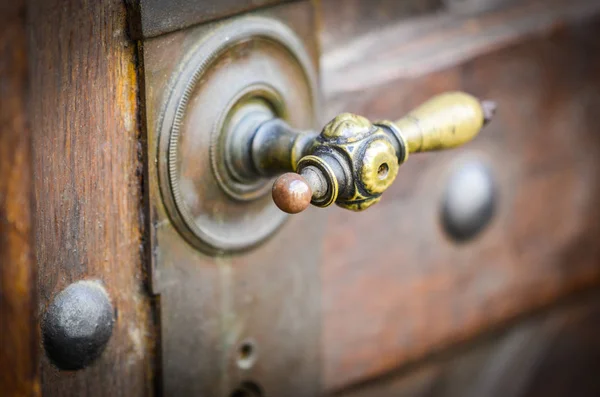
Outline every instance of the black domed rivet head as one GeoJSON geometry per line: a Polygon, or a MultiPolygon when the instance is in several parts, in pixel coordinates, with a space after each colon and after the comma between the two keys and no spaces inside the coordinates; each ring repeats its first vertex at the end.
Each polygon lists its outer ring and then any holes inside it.
{"type": "Polygon", "coordinates": [[[113,309],[108,294],[100,283],[96,281],[79,281],[70,285],[56,296],[46,311],[42,324],[43,343],[47,354],[51,361],[59,368],[65,370],[76,370],[84,368],[100,356],[111,336],[113,324],[113,309]]]}
{"type": "Polygon", "coordinates": [[[478,160],[469,160],[456,169],[450,177],[445,191],[442,209],[442,222],[445,230],[455,241],[465,241],[474,237],[487,225],[492,218],[495,210],[496,198],[496,186],[490,169],[482,162],[478,160]]]}

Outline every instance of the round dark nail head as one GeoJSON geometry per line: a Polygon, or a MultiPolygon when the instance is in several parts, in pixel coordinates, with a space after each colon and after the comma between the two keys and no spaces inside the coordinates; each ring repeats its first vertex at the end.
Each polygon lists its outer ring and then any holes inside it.
{"type": "Polygon", "coordinates": [[[102,285],[96,281],[80,281],[70,285],[56,296],[46,311],[42,325],[43,341],[46,352],[51,361],[59,368],[65,370],[76,370],[84,368],[100,356],[111,336],[113,324],[113,308],[110,302],[108,295],[102,285]]]}
{"type": "Polygon", "coordinates": [[[445,230],[452,238],[458,241],[464,241],[474,237],[485,228],[492,218],[495,210],[496,198],[496,187],[491,171],[487,165],[478,160],[471,160],[464,163],[452,173],[449,179],[444,196],[442,212],[443,224],[445,230]]]}

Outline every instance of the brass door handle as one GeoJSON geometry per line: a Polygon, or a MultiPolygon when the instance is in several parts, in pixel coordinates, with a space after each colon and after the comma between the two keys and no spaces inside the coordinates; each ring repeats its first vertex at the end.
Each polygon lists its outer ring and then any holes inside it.
{"type": "Polygon", "coordinates": [[[341,207],[355,211],[361,211],[378,202],[383,192],[394,182],[400,165],[406,161],[410,153],[422,152],[454,148],[472,140],[493,115],[496,105],[490,101],[482,101],[464,92],[451,92],[436,96],[395,122],[383,121],[372,123],[364,117],[347,113],[340,114],[325,126],[320,134],[309,131],[296,131],[279,118],[257,123],[250,117],[238,126],[228,148],[228,160],[232,173],[242,179],[259,176],[268,177],[275,176],[287,171],[274,182],[272,193],[274,202],[282,211],[293,214],[303,211],[311,204],[322,208],[335,203],[341,207]]]}
{"type": "Polygon", "coordinates": [[[174,227],[192,246],[210,253],[241,251],[257,245],[275,232],[285,221],[286,213],[299,213],[310,204],[323,207],[336,203],[343,208],[360,211],[374,205],[395,179],[400,164],[406,161],[410,153],[455,147],[472,139],[492,116],[495,105],[461,92],[445,93],[431,100],[396,122],[384,121],[373,123],[361,116],[346,114],[338,115],[319,132],[307,130],[315,127],[319,107],[318,80],[312,56],[303,46],[302,40],[284,25],[265,18],[251,18],[218,30],[197,46],[192,46],[186,62],[175,69],[162,101],[155,96],[152,103],[162,103],[153,111],[149,126],[156,126],[150,156],[154,161],[160,204],[174,227]]]}

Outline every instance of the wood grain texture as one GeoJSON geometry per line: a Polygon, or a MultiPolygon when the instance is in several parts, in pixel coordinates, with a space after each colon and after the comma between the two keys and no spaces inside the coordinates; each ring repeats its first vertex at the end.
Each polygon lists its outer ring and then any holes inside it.
{"type": "Polygon", "coordinates": [[[26,9],[24,0],[0,4],[0,393],[4,396],[39,396],[38,351],[37,345],[38,331],[36,320],[36,272],[32,228],[32,200],[31,133],[27,123],[27,69],[26,9]]]}
{"type": "MultiPolygon", "coordinates": [[[[600,162],[596,112],[600,107],[600,43],[600,20],[589,15],[587,21],[571,25],[557,24],[554,28],[496,47],[454,67],[412,78],[393,78],[350,92],[326,92],[329,117],[343,111],[355,112],[374,119],[398,117],[432,95],[458,89],[498,101],[500,110],[494,122],[471,144],[457,151],[413,156],[400,170],[395,183],[384,195],[381,203],[362,214],[349,214],[339,209],[329,209],[323,260],[324,379],[327,391],[339,390],[417,361],[428,355],[473,338],[530,311],[549,304],[564,295],[600,284],[600,249],[597,242],[600,231],[600,183],[598,177],[600,162]],[[472,241],[456,245],[444,233],[439,220],[443,192],[450,172],[467,158],[476,158],[490,165],[498,186],[498,208],[491,225],[472,241]]],[[[342,69],[324,67],[322,80],[347,78],[342,69]]],[[[362,69],[368,70],[376,60],[375,54],[363,53],[362,69]]],[[[324,27],[332,26],[338,15],[325,16],[324,27]]],[[[386,47],[393,53],[398,38],[386,47]]],[[[374,15],[369,23],[380,28],[374,15]]],[[[401,63],[403,56],[400,52],[395,58],[401,63]]]]}
{"type": "Polygon", "coordinates": [[[83,279],[97,279],[103,281],[115,308],[115,323],[112,337],[102,356],[88,368],[74,372],[59,372],[43,354],[41,374],[43,394],[55,396],[140,396],[153,394],[153,340],[152,315],[142,263],[143,209],[142,162],[136,63],[136,47],[126,36],[125,4],[117,0],[95,1],[55,1],[42,2],[31,9],[29,42],[31,49],[31,100],[34,160],[35,212],[35,231],[39,269],[39,313],[43,313],[53,297],[71,283],[83,279]]]}
{"type": "MultiPolygon", "coordinates": [[[[374,36],[375,42],[388,27],[394,26],[403,21],[418,19],[442,8],[441,0],[407,0],[403,1],[389,0],[321,0],[317,2],[317,10],[322,16],[322,28],[320,36],[323,56],[355,42],[357,38],[367,35],[374,36]]],[[[360,57],[361,53],[354,53],[360,57]]]]}
{"type": "MultiPolygon", "coordinates": [[[[349,12],[341,27],[361,26],[354,33],[350,33],[342,39],[329,32],[324,33],[324,41],[328,44],[322,58],[323,70],[336,70],[323,79],[323,90],[331,95],[356,92],[383,84],[387,81],[418,78],[437,71],[448,69],[476,57],[521,41],[528,37],[547,33],[566,25],[577,26],[600,12],[600,2],[589,0],[525,0],[517,2],[510,0],[500,0],[512,5],[484,13],[468,14],[440,10],[424,14],[415,14],[414,7],[408,7],[412,2],[399,2],[405,6],[400,9],[396,2],[381,0],[377,3],[383,9],[388,9],[388,13],[363,11],[359,16],[349,12]],[[413,17],[406,18],[407,13],[413,17]]],[[[330,28],[336,33],[338,28],[330,28]]],[[[486,3],[478,1],[470,3],[486,3]]]]}
{"type": "Polygon", "coordinates": [[[597,363],[600,356],[600,342],[597,337],[600,327],[600,297],[597,290],[563,302],[549,310],[543,310],[506,327],[440,354],[431,356],[417,365],[371,380],[348,390],[336,394],[337,396],[352,397],[537,397],[545,396],[560,397],[573,395],[580,397],[594,397],[600,395],[600,381],[597,376],[597,363]]]}

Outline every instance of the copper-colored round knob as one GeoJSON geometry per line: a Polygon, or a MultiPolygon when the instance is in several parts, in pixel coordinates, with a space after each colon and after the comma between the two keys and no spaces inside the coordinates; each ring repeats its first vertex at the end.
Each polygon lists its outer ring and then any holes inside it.
{"type": "Polygon", "coordinates": [[[272,196],[274,201],[278,208],[287,213],[292,214],[298,213],[306,209],[310,204],[312,196],[312,191],[306,180],[301,175],[294,173],[286,173],[279,177],[274,183],[272,191],[272,196]]]}

